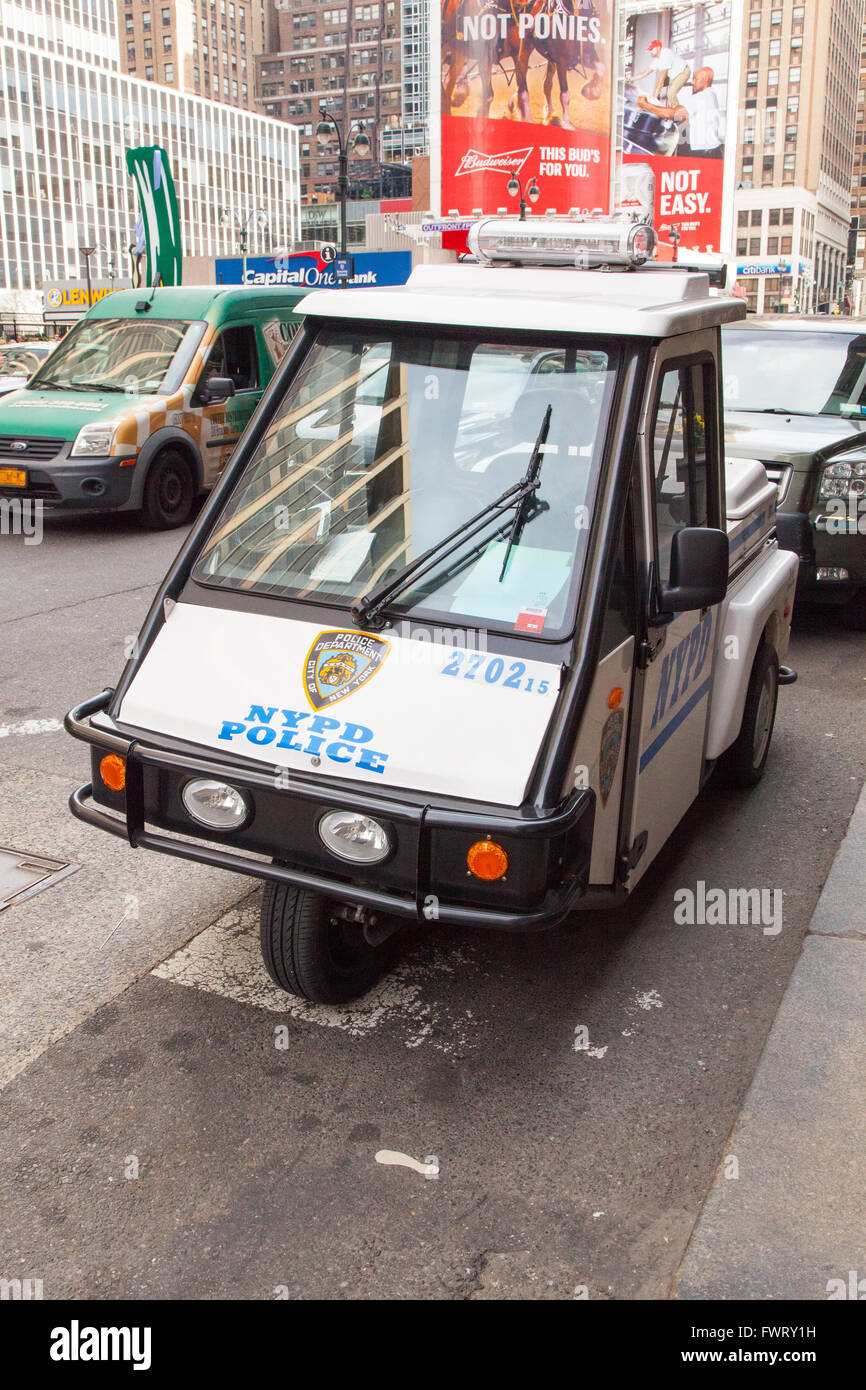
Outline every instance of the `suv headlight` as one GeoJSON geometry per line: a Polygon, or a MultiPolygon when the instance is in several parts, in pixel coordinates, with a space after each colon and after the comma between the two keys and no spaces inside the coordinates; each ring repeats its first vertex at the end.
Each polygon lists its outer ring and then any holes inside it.
{"type": "Polygon", "coordinates": [[[83,426],[78,433],[70,453],[70,457],[100,457],[109,455],[114,440],[115,426],[96,423],[90,423],[83,426]]]}
{"type": "Polygon", "coordinates": [[[856,496],[866,495],[866,461],[853,462],[840,460],[829,464],[823,472],[818,496],[823,498],[844,497],[850,493],[856,496]]]}

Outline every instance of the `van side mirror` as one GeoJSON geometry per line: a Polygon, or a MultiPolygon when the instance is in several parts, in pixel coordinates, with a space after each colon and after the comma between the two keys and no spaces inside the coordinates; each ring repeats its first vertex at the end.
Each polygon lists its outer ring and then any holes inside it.
{"type": "Polygon", "coordinates": [[[199,387],[198,394],[198,402],[203,405],[211,405],[223,403],[235,394],[235,386],[233,380],[227,377],[213,377],[199,387]]]}
{"type": "Polygon", "coordinates": [[[673,534],[670,558],[670,582],[661,588],[661,611],[665,614],[706,608],[720,603],[726,595],[729,571],[729,542],[726,534],[719,529],[703,527],[685,527],[673,534]]]}

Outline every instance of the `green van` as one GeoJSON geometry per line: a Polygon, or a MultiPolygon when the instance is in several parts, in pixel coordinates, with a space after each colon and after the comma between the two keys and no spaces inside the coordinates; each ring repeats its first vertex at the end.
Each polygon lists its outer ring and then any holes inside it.
{"type": "Polygon", "coordinates": [[[189,519],[196,496],[214,484],[302,320],[294,311],[304,293],[276,287],[256,288],[201,286],[118,291],[95,304],[23,388],[0,398],[0,498],[35,498],[51,509],[135,510],[145,526],[158,530],[180,526],[189,519]]]}

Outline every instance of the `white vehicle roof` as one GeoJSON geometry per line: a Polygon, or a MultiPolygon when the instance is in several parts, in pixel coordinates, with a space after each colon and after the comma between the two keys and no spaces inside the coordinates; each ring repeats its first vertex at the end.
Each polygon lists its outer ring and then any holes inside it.
{"type": "Polygon", "coordinates": [[[376,288],[348,288],[313,291],[297,305],[302,313],[342,319],[663,338],[745,318],[744,301],[710,297],[708,275],[652,265],[629,271],[582,270],[562,268],[462,264],[418,266],[404,286],[376,288]]]}

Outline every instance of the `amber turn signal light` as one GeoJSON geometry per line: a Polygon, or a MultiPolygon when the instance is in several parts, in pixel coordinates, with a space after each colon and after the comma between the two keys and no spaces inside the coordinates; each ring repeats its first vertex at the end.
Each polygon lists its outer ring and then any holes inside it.
{"type": "Polygon", "coordinates": [[[467,853],[467,864],[471,874],[484,881],[491,882],[502,878],[508,869],[508,857],[504,849],[492,840],[485,839],[474,843],[467,853]]]}
{"type": "Polygon", "coordinates": [[[122,791],[125,787],[126,769],[124,759],[116,754],[109,754],[102,758],[100,764],[100,776],[107,787],[114,791],[122,791]]]}

